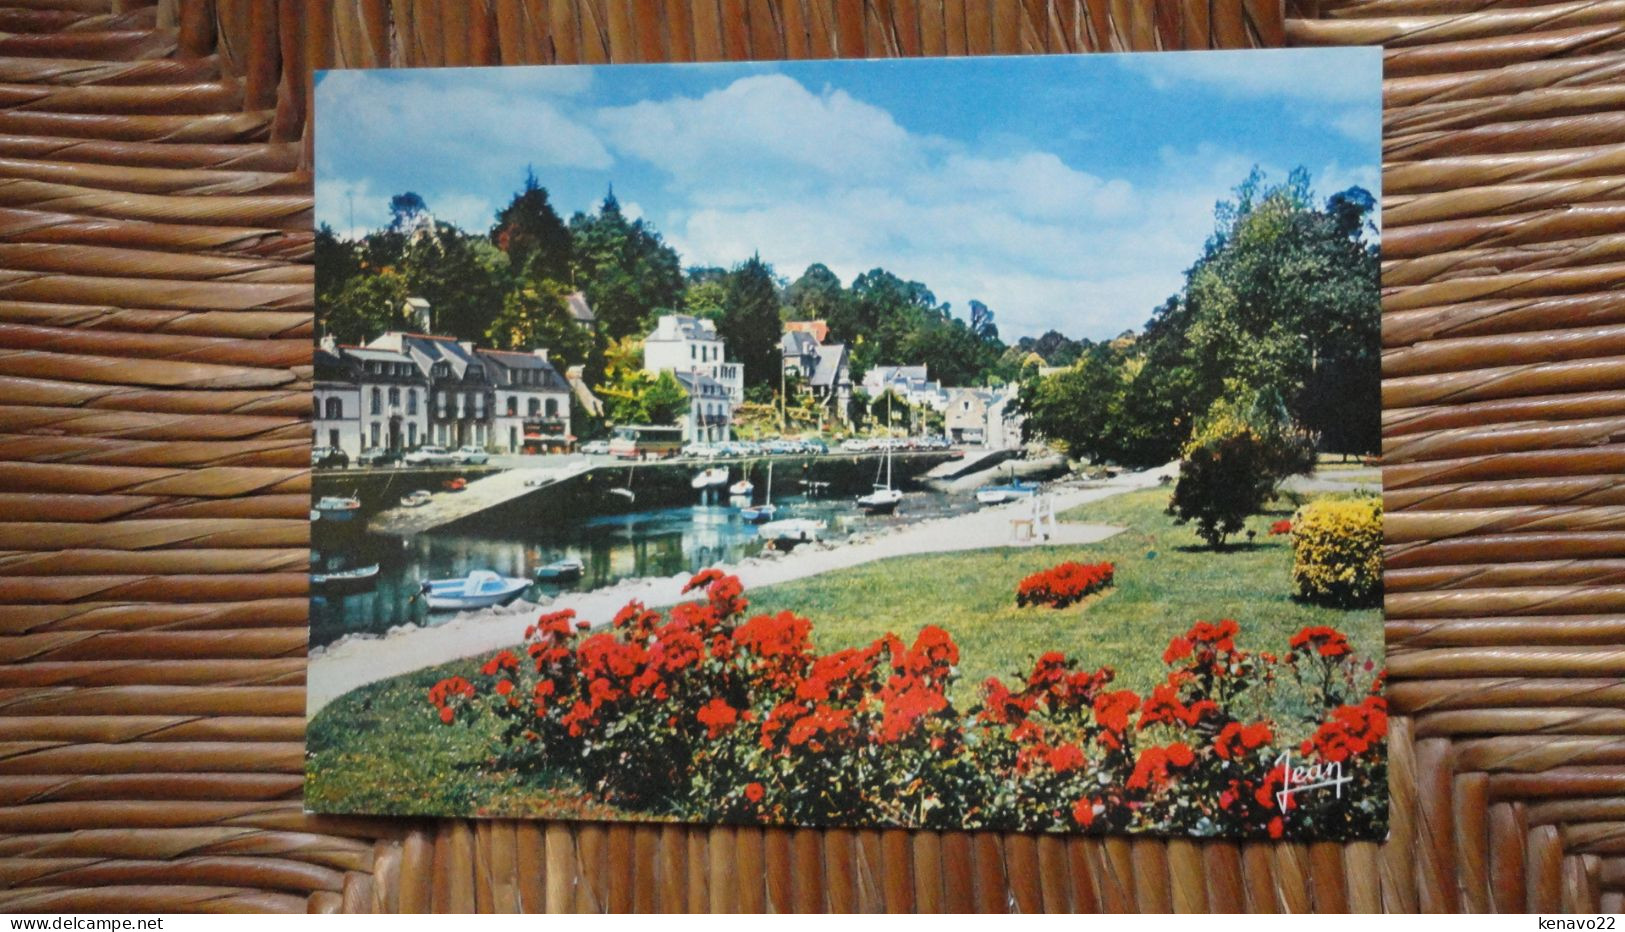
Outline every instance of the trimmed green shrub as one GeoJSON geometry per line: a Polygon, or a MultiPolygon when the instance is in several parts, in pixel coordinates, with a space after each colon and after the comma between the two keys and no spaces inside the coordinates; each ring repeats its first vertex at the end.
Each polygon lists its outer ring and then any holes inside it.
{"type": "Polygon", "coordinates": [[[1327,605],[1349,607],[1374,605],[1381,599],[1382,563],[1382,503],[1378,497],[1349,500],[1319,500],[1302,506],[1291,521],[1294,553],[1293,579],[1297,597],[1327,605]]]}

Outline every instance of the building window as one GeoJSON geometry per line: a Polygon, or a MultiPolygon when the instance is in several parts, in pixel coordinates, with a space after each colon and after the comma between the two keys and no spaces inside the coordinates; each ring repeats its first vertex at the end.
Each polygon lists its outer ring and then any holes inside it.
{"type": "Polygon", "coordinates": [[[539,415],[540,411],[540,405],[539,400],[533,397],[527,400],[527,412],[528,416],[535,417],[539,415]]]}
{"type": "Polygon", "coordinates": [[[416,388],[408,389],[407,400],[407,415],[416,415],[418,407],[418,396],[416,388]]]}
{"type": "Polygon", "coordinates": [[[556,417],[559,413],[559,407],[557,399],[553,398],[548,398],[545,403],[545,412],[547,417],[556,417]]]}
{"type": "Polygon", "coordinates": [[[330,397],[325,400],[326,414],[327,419],[341,419],[343,416],[341,399],[337,397],[330,397]]]}
{"type": "Polygon", "coordinates": [[[382,393],[381,389],[374,387],[371,391],[371,399],[370,414],[377,415],[381,413],[382,403],[382,393]]]}
{"type": "Polygon", "coordinates": [[[509,395],[506,400],[506,416],[517,416],[518,410],[518,401],[517,396],[509,395]]]}
{"type": "Polygon", "coordinates": [[[328,446],[335,448],[338,448],[340,444],[339,438],[341,433],[336,429],[331,429],[329,432],[329,439],[328,446]]]}
{"type": "Polygon", "coordinates": [[[398,407],[400,403],[400,392],[398,387],[391,386],[388,391],[388,402],[391,407],[398,407]]]}
{"type": "Polygon", "coordinates": [[[380,425],[377,421],[370,424],[370,446],[377,447],[380,443],[381,434],[380,429],[380,425]]]}
{"type": "Polygon", "coordinates": [[[417,444],[417,424],[409,421],[407,433],[409,447],[415,447],[417,444]]]}

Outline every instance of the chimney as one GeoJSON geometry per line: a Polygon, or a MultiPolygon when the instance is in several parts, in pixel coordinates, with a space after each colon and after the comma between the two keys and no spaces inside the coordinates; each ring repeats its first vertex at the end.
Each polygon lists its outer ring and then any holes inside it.
{"type": "Polygon", "coordinates": [[[537,348],[532,351],[534,355],[544,361],[549,361],[549,351],[545,348],[537,348]]]}
{"type": "Polygon", "coordinates": [[[431,306],[427,300],[420,297],[407,297],[406,302],[406,308],[407,314],[417,332],[427,334],[433,334],[433,318],[431,306]]]}
{"type": "Polygon", "coordinates": [[[322,350],[331,354],[338,355],[338,345],[335,338],[330,332],[322,336],[319,345],[322,350]]]}

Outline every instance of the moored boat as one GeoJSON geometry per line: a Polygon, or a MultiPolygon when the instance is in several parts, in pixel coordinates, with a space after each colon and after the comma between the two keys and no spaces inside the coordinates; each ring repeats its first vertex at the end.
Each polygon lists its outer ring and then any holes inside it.
{"type": "Polygon", "coordinates": [[[741,480],[731,485],[728,490],[731,497],[748,497],[754,492],[754,484],[747,480],[741,480]]]}
{"type": "Polygon", "coordinates": [[[776,543],[799,543],[818,540],[818,535],[826,526],[824,522],[808,519],[787,519],[765,523],[759,527],[758,533],[761,538],[776,543]]]}
{"type": "Polygon", "coordinates": [[[407,507],[412,508],[421,507],[429,503],[432,497],[430,491],[420,489],[411,492],[401,498],[400,503],[403,507],[407,507]]]}
{"type": "Polygon", "coordinates": [[[986,505],[998,504],[1033,495],[1038,491],[1038,484],[1012,480],[1011,482],[999,485],[982,487],[975,492],[978,503],[986,505]]]}
{"type": "Polygon", "coordinates": [[[380,567],[376,563],[368,566],[358,567],[347,570],[328,573],[311,573],[310,580],[312,588],[332,591],[357,590],[370,587],[375,583],[380,567]]]}
{"type": "Polygon", "coordinates": [[[530,580],[503,576],[488,570],[474,570],[465,577],[423,581],[422,593],[430,611],[446,611],[488,607],[506,603],[516,597],[530,585],[530,580]]]}
{"type": "Polygon", "coordinates": [[[538,580],[554,582],[561,582],[580,578],[585,565],[578,559],[566,557],[536,568],[534,574],[538,580]]]}
{"type": "Polygon", "coordinates": [[[728,470],[723,467],[712,467],[695,474],[691,481],[691,487],[698,490],[725,485],[728,479],[728,470]]]}
{"type": "Polygon", "coordinates": [[[760,523],[769,521],[776,515],[777,507],[771,503],[766,503],[761,505],[750,505],[741,507],[739,511],[741,517],[748,523],[760,523]]]}
{"type": "Polygon", "coordinates": [[[862,510],[870,514],[889,514],[894,512],[903,498],[903,493],[892,485],[892,449],[888,447],[884,461],[885,483],[880,483],[880,467],[877,467],[876,482],[872,492],[857,499],[857,503],[862,510]]]}
{"type": "Polygon", "coordinates": [[[314,511],[318,513],[321,519],[332,521],[348,521],[357,513],[361,506],[360,500],[354,497],[334,496],[325,496],[317,500],[314,511]]]}

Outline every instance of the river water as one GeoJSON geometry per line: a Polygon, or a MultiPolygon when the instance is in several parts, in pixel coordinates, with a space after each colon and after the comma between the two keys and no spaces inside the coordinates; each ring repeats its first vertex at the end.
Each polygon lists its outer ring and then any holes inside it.
{"type": "MultiPolygon", "coordinates": [[[[738,515],[739,502],[718,493],[707,493],[696,504],[585,518],[579,521],[538,521],[527,527],[503,527],[486,530],[434,532],[407,539],[366,534],[358,521],[352,525],[319,523],[313,530],[313,571],[335,570],[377,562],[381,568],[373,588],[350,594],[316,594],[311,603],[311,644],[327,644],[348,633],[380,633],[401,624],[430,625],[450,619],[451,614],[429,613],[417,595],[422,579],[460,577],[475,569],[488,569],[505,576],[530,578],[536,568],[566,556],[581,560],[585,569],[579,580],[563,584],[536,582],[522,596],[534,600],[566,590],[587,592],[628,579],[691,572],[719,564],[731,564],[760,552],[763,545],[756,528],[738,515]]],[[[775,496],[777,519],[808,518],[828,522],[820,539],[837,542],[865,531],[975,510],[974,496],[910,490],[894,516],[863,515],[850,496],[775,496]]]]}

